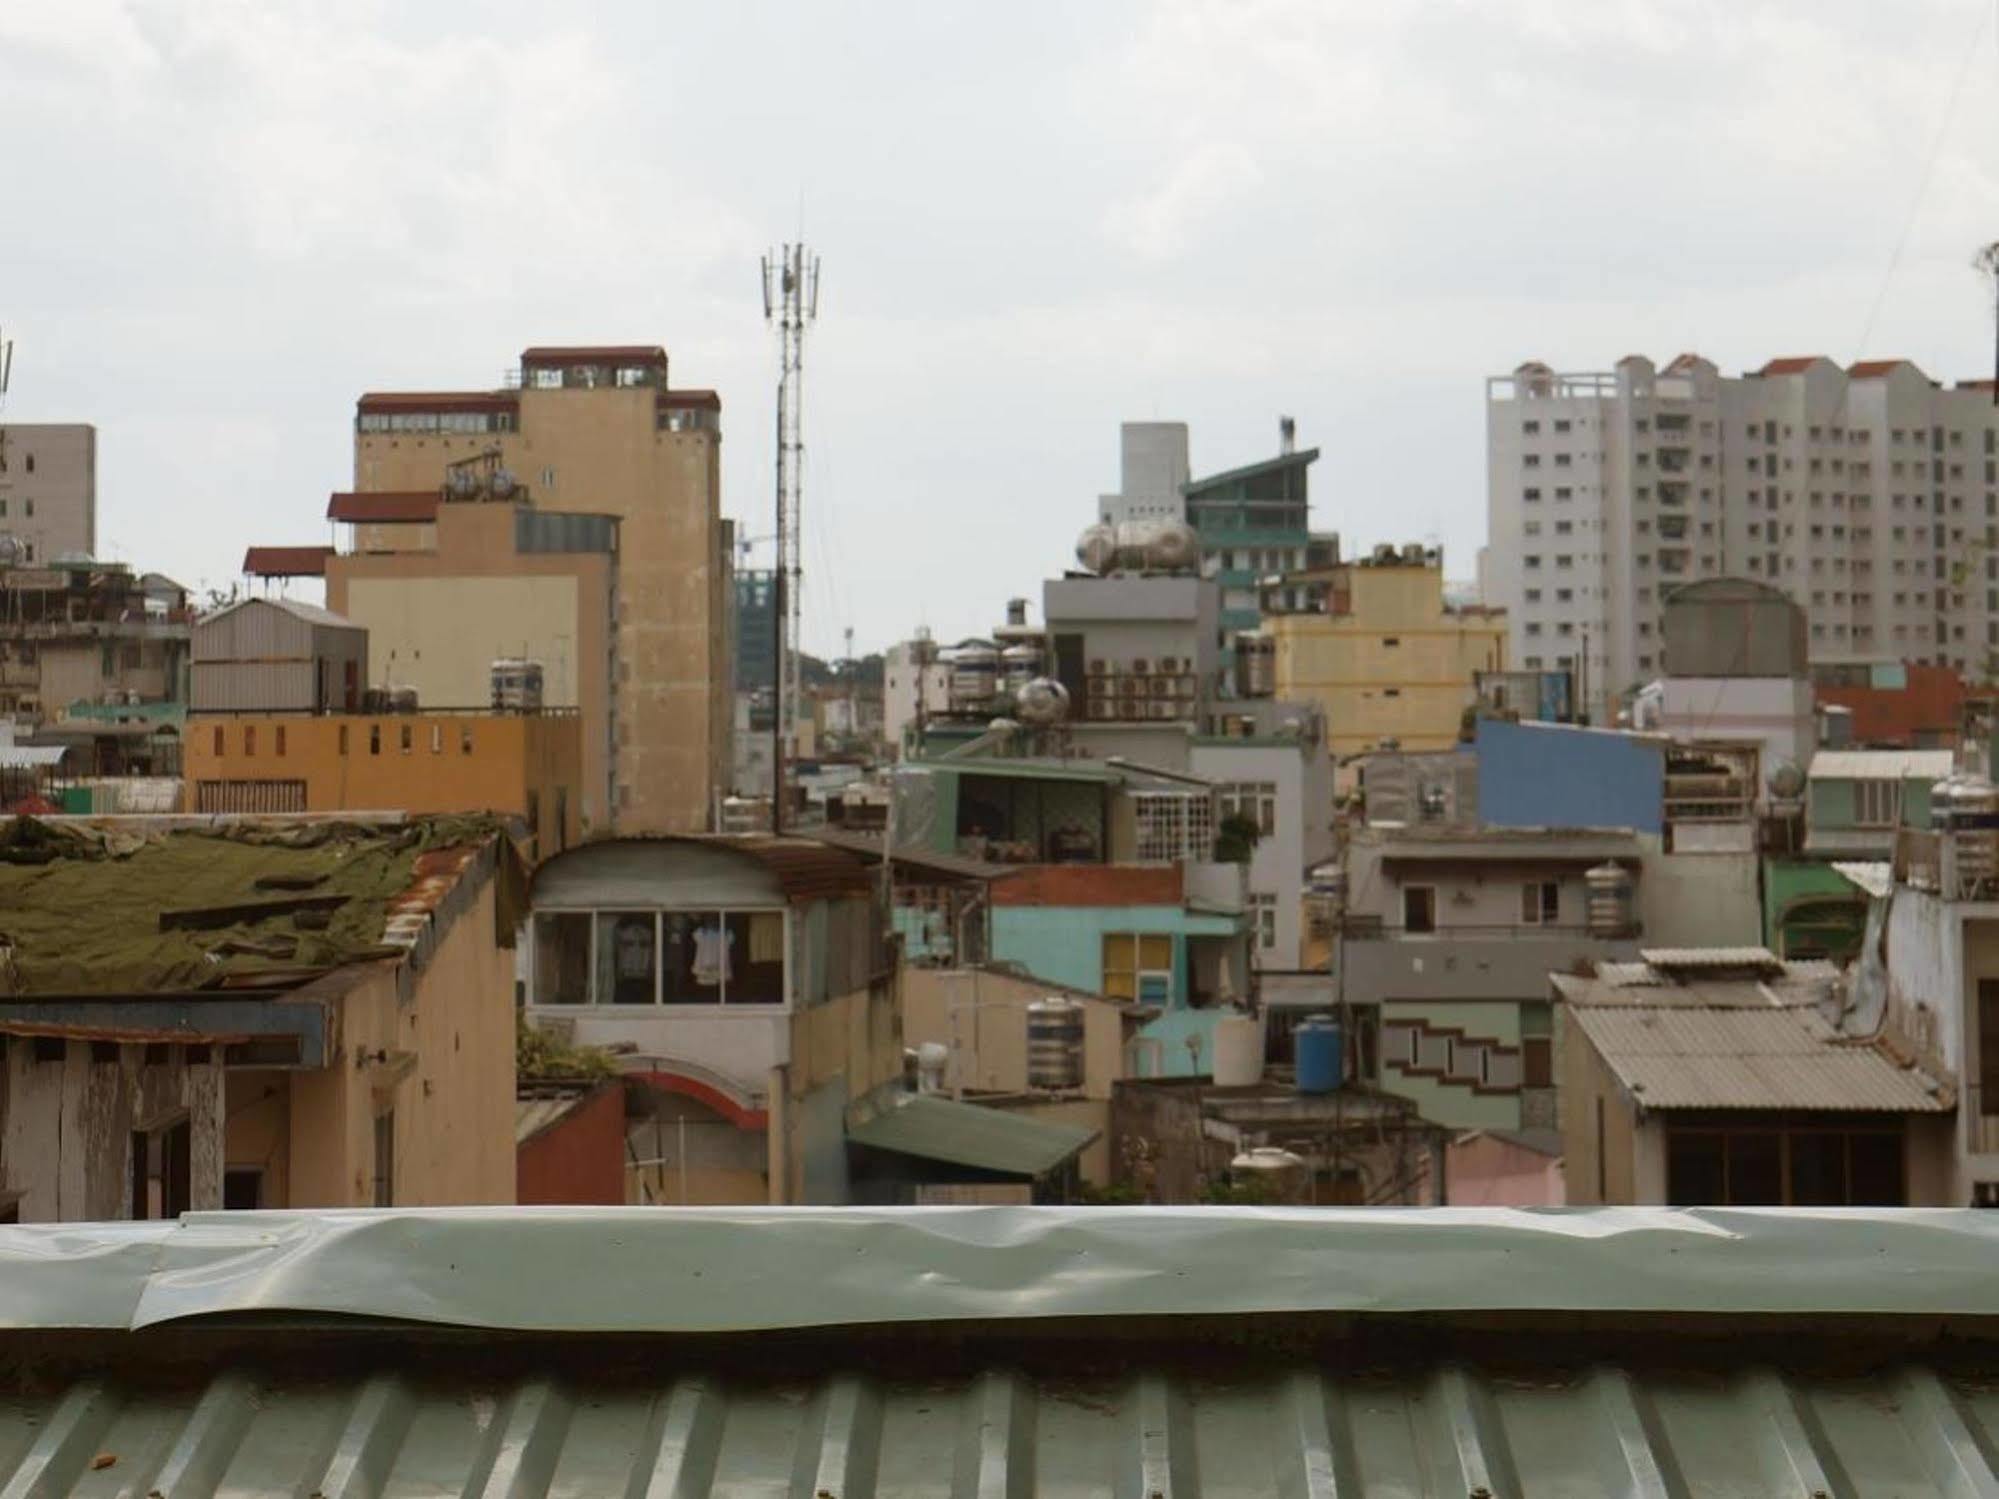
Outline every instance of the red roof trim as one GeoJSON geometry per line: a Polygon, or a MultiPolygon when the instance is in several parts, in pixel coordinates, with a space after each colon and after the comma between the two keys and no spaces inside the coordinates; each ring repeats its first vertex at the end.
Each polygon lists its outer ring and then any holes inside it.
{"type": "Polygon", "coordinates": [[[746,1107],[712,1085],[698,1078],[677,1072],[654,1070],[628,1073],[623,1076],[643,1082],[657,1089],[691,1098],[725,1118],[742,1131],[759,1132],[768,1130],[769,1111],[746,1107]]]}
{"type": "Polygon", "coordinates": [[[1181,906],[1184,898],[1184,878],[1179,864],[1152,865],[1098,864],[1027,865],[992,883],[989,899],[993,907],[1045,906],[1054,907],[1181,906]]]}
{"type": "Polygon", "coordinates": [[[424,491],[400,491],[369,493],[337,492],[331,493],[326,514],[330,520],[352,523],[430,523],[435,521],[440,498],[436,490],[424,491]]]}
{"type": "Polygon", "coordinates": [[[422,412],[451,413],[480,412],[510,412],[518,409],[517,393],[508,391],[491,392],[368,392],[359,397],[356,410],[363,413],[422,412]]]}
{"type": "Polygon", "coordinates": [[[327,546],[251,546],[246,550],[242,570],[245,575],[267,577],[324,577],[327,561],[334,554],[334,548],[327,546]]]}
{"type": "Polygon", "coordinates": [[[1760,376],[1766,377],[1804,373],[1827,357],[1822,355],[1790,356],[1771,359],[1756,373],[1760,376]]]}
{"type": "Polygon", "coordinates": [[[627,345],[601,346],[534,346],[523,351],[520,362],[524,365],[550,365],[561,366],[606,363],[641,364],[666,366],[667,353],[661,346],[627,345]]]}
{"type": "Polygon", "coordinates": [[[1846,371],[1851,379],[1883,378],[1896,369],[1911,362],[1903,359],[1883,359],[1857,362],[1846,371]]]}
{"type": "Polygon", "coordinates": [[[701,409],[717,411],[721,410],[721,401],[718,391],[702,389],[661,391],[656,404],[661,409],[701,409]]]}

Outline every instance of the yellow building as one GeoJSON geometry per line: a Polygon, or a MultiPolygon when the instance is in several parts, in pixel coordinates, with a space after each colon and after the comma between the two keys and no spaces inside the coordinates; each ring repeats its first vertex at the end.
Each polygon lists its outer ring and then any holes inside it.
{"type": "Polygon", "coordinates": [[[1507,633],[1503,611],[1451,607],[1444,599],[1441,554],[1434,549],[1381,549],[1377,558],[1284,577],[1283,588],[1315,605],[1299,613],[1266,612],[1264,627],[1274,640],[1276,697],[1318,704],[1324,709],[1332,751],[1340,758],[1377,749],[1391,739],[1407,750],[1443,749],[1457,741],[1464,709],[1472,701],[1475,672],[1506,667],[1507,633]]]}
{"type": "Polygon", "coordinates": [[[309,813],[338,811],[489,812],[522,818],[528,826],[534,857],[550,857],[580,840],[581,722],[574,709],[515,714],[194,714],[188,722],[183,748],[187,811],[203,813],[309,813]]]}
{"type": "MultiPolygon", "coordinates": [[[[615,695],[608,715],[611,823],[619,833],[705,830],[729,778],[731,674],[727,636],[729,608],[725,530],[719,507],[720,399],[711,391],[670,389],[666,352],[653,346],[530,348],[521,356],[518,383],[497,391],[366,394],[357,403],[354,489],[360,495],[443,490],[449,466],[492,453],[513,486],[538,511],[608,515],[618,521],[615,695]]],[[[344,600],[334,600],[334,568],[329,567],[329,604],[372,629],[378,673],[384,663],[381,629],[350,583],[344,600]]]]}
{"type": "MultiPolygon", "coordinates": [[[[617,628],[617,523],[606,517],[549,514],[526,505],[470,502],[441,504],[433,493],[429,507],[403,506],[397,519],[355,520],[355,548],[326,560],[328,608],[368,630],[370,685],[413,689],[421,707],[467,709],[491,702],[491,663],[502,658],[532,659],[542,666],[542,704],[579,713],[580,771],[568,783],[584,835],[608,831],[613,790],[613,736],[620,696],[617,628]]],[[[357,514],[343,503],[358,497],[336,495],[330,511],[338,518],[357,514]]]]}

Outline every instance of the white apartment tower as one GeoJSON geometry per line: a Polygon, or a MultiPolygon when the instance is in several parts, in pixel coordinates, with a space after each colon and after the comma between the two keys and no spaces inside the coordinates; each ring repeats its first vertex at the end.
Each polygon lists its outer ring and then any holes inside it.
{"type": "Polygon", "coordinates": [[[1710,361],[1689,353],[1659,369],[1643,356],[1628,356],[1608,373],[1563,374],[1535,361],[1487,382],[1489,540],[1483,570],[1487,603],[1509,611],[1511,658],[1524,669],[1570,667],[1594,721],[1605,722],[1623,694],[1663,673],[1660,606],[1674,587],[1703,578],[1743,575],[1779,586],[1806,610],[1812,661],[1918,661],[1948,664],[1973,681],[1999,676],[1999,416],[1991,380],[1943,387],[1906,360],[1869,361],[1845,369],[1821,356],[1776,359],[1739,378],[1724,378],[1710,361]]]}

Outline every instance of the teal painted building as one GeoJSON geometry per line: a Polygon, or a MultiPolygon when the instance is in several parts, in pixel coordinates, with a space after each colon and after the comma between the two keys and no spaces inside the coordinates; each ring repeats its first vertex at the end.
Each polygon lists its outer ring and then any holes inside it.
{"type": "Polygon", "coordinates": [[[1257,584],[1270,574],[1300,570],[1310,565],[1308,469],[1320,454],[1314,447],[1190,481],[1185,485],[1186,519],[1199,535],[1205,572],[1211,571],[1222,587],[1222,627],[1229,632],[1255,629],[1261,620],[1257,584]]]}

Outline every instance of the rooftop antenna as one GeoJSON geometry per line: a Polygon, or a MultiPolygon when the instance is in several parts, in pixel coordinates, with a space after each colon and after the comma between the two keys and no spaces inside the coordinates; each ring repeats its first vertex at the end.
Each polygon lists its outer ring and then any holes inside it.
{"type": "Polygon", "coordinates": [[[1295,419],[1289,416],[1279,416],[1280,436],[1280,454],[1289,455],[1295,453],[1296,439],[1296,426],[1295,419]]]}
{"type": "MultiPolygon", "coordinates": [[[[1975,266],[1985,277],[1992,288],[1995,309],[1993,404],[1999,408],[1999,240],[1982,247],[1975,258],[1975,266]]],[[[4,391],[4,379],[0,377],[0,391],[4,391]]]]}
{"type": "Polygon", "coordinates": [[[778,330],[780,341],[780,378],[777,394],[775,511],[777,556],[774,571],[773,605],[776,641],[772,832],[782,832],[786,769],[795,747],[795,720],[800,699],[801,614],[802,358],[806,331],[817,318],[820,261],[800,242],[785,244],[762,259],[762,288],[766,321],[778,330]]]}
{"type": "Polygon", "coordinates": [[[4,329],[0,329],[0,409],[4,409],[5,401],[10,381],[13,346],[11,339],[5,336],[4,329]]]}

